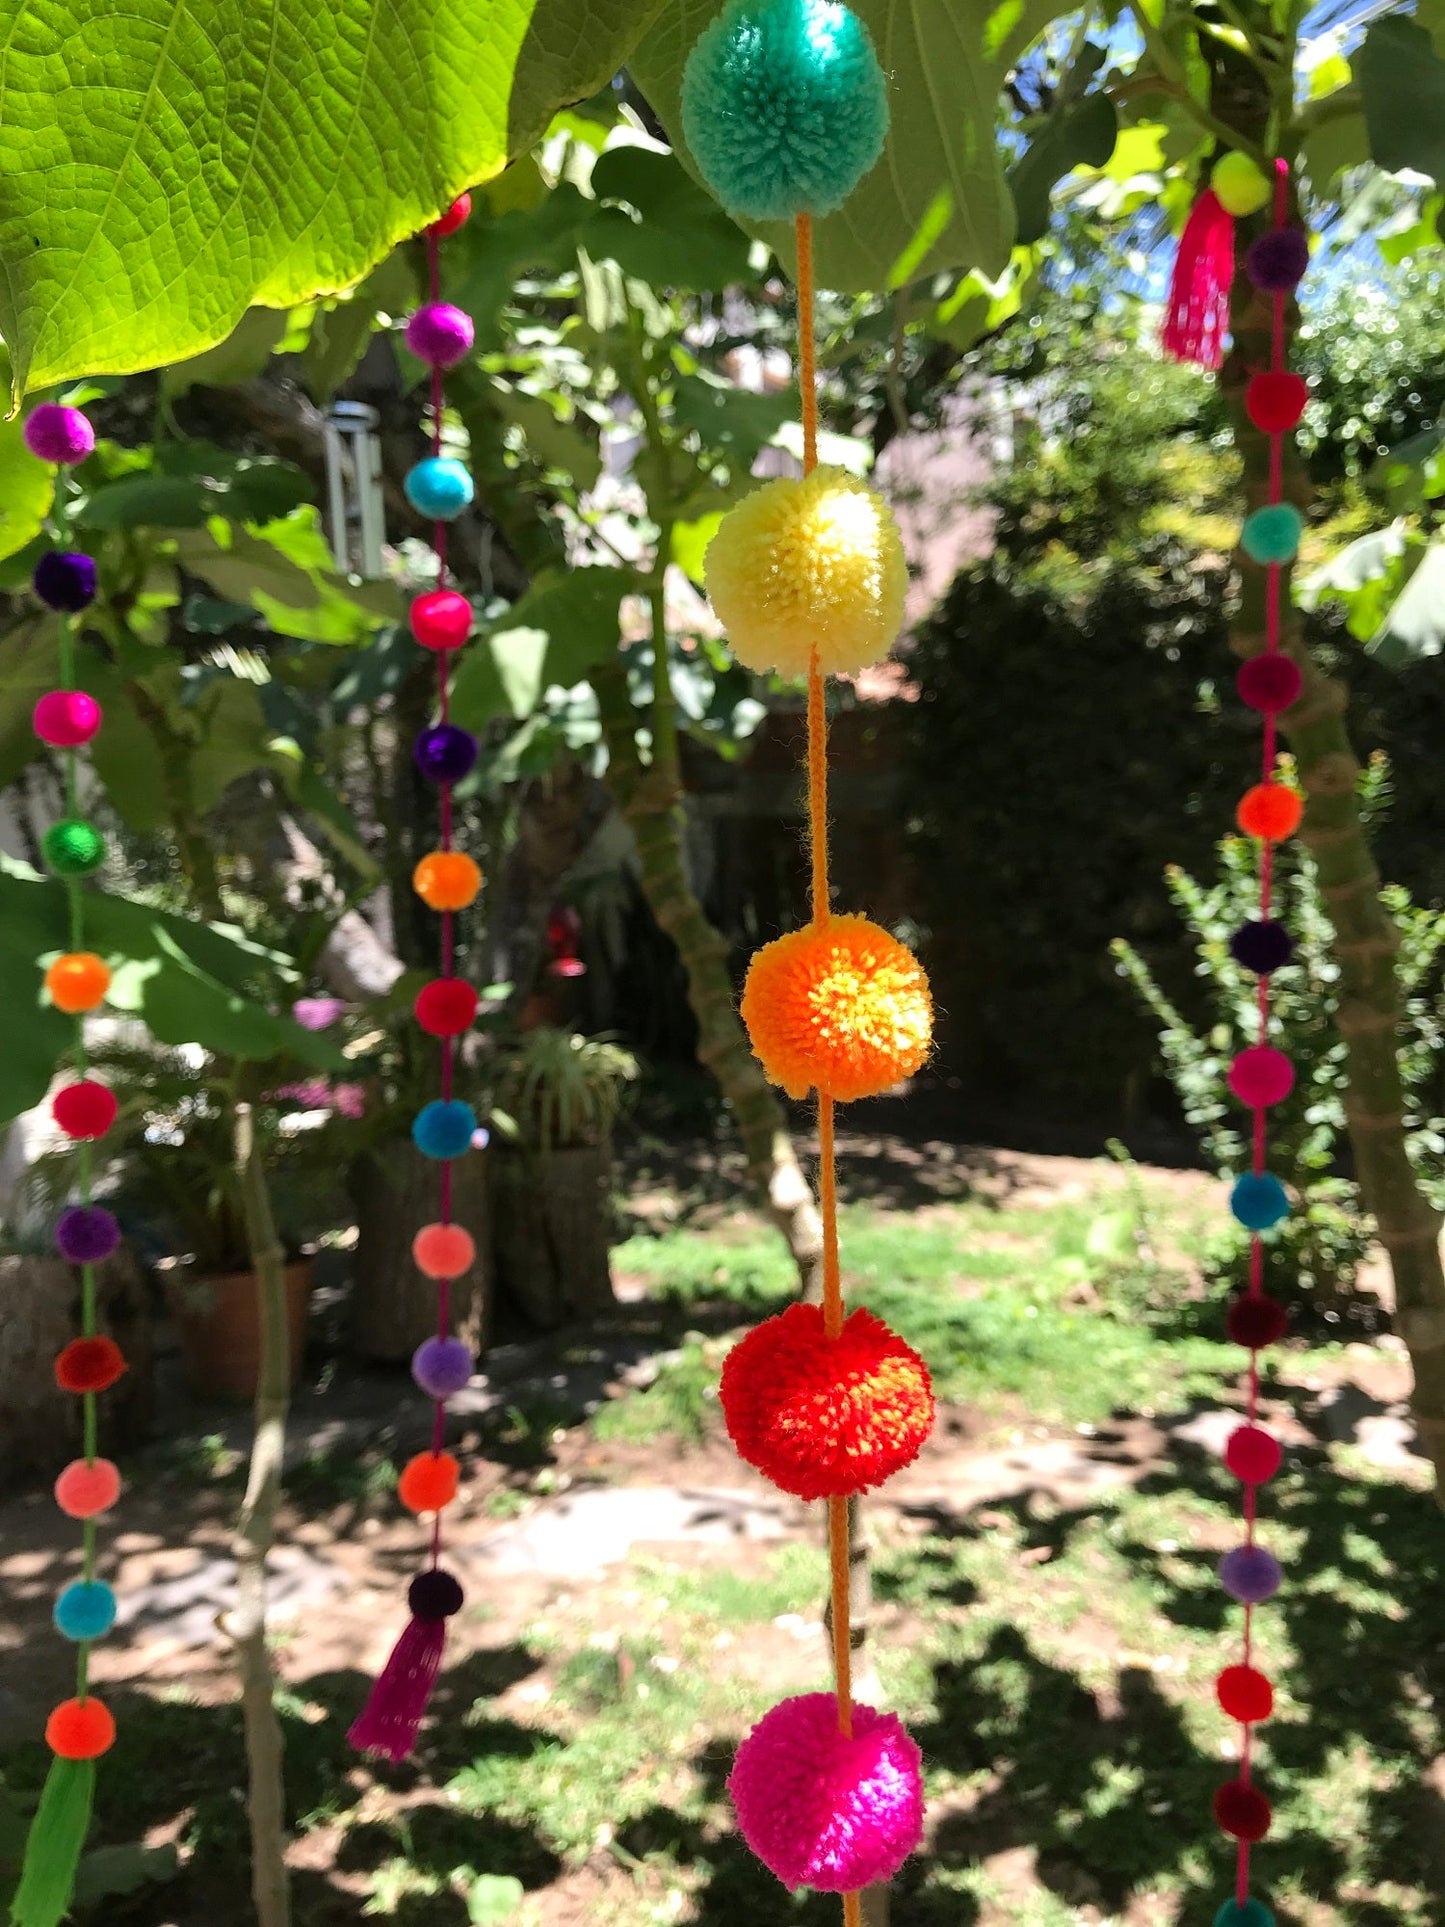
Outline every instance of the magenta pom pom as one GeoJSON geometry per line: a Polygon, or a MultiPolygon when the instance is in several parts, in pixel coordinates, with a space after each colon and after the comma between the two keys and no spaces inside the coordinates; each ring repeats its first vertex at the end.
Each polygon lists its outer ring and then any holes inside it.
{"type": "Polygon", "coordinates": [[[1240,1101],[1252,1109],[1267,1107],[1280,1103],[1289,1095],[1294,1083],[1294,1070],[1289,1060],[1282,1052],[1267,1046],[1254,1046],[1241,1051],[1234,1059],[1228,1075],[1230,1089],[1240,1101]]]}
{"type": "Polygon", "coordinates": [[[429,365],[446,368],[456,365],[471,351],[474,338],[474,328],[470,316],[452,304],[436,302],[426,304],[417,310],[408,321],[405,333],[406,343],[411,352],[429,365]]]}
{"type": "Polygon", "coordinates": [[[45,403],[36,407],[25,421],[23,429],[24,440],[31,453],[44,462],[68,466],[78,464],[93,452],[95,445],[94,431],[86,416],[78,409],[55,403],[45,403]]]}
{"type": "Polygon", "coordinates": [[[94,698],[80,690],[57,690],[42,696],[35,705],[33,723],[35,734],[49,746],[66,748],[82,746],[90,741],[100,728],[102,717],[101,707],[94,698]]]}
{"type": "Polygon", "coordinates": [[[892,1877],[922,1838],[923,1808],[920,1753],[896,1717],[857,1703],[852,1709],[852,1736],[839,1733],[836,1701],[831,1694],[819,1693],[787,1699],[767,1713],[739,1747],[728,1784],[743,1835],[753,1852],[790,1889],[805,1887],[832,1893],[851,1892],[892,1877]]]}

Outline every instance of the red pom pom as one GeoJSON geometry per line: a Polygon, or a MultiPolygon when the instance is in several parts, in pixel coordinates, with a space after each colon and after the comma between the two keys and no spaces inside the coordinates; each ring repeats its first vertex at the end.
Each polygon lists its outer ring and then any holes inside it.
{"type": "Polygon", "coordinates": [[[1223,1830],[1237,1839],[1258,1842],[1268,1833],[1273,1811],[1267,1798],[1251,1785],[1235,1780],[1220,1787],[1214,1795],[1213,1808],[1216,1820],[1223,1830]]]}
{"type": "Polygon", "coordinates": [[[1262,1427],[1247,1424],[1233,1431],[1226,1443],[1224,1456],[1227,1467],[1242,1481],[1251,1485],[1266,1482],[1277,1472],[1281,1459],[1281,1448],[1275,1437],[1262,1427]]]}
{"type": "Polygon", "coordinates": [[[93,1759],[107,1751],[114,1742],[116,1730],[113,1716],[99,1700],[89,1697],[85,1699],[70,1699],[55,1707],[47,1719],[45,1734],[47,1743],[58,1756],[72,1760],[93,1759]]]}
{"type": "Polygon", "coordinates": [[[1264,841],[1277,842],[1292,836],[1298,828],[1303,816],[1303,800],[1300,794],[1285,784],[1269,781],[1252,786],[1240,801],[1236,813],[1236,822],[1241,832],[1264,841]]]}
{"type": "Polygon", "coordinates": [[[932,1428],[934,1407],[930,1378],[922,1359],[881,1321],[863,1308],[849,1314],[837,1339],[827,1338],[821,1307],[797,1303],[751,1331],[730,1353],[721,1372],[720,1399],[728,1430],[741,1456],[785,1491],[805,1499],[853,1495],[880,1484],[916,1457],[932,1428]]]}
{"type": "Polygon", "coordinates": [[[115,1120],[118,1108],[117,1101],[110,1089],[97,1081],[87,1079],[62,1088],[52,1098],[52,1112],[59,1127],[70,1137],[76,1139],[97,1139],[103,1136],[115,1120]]]}
{"type": "Polygon", "coordinates": [[[1254,374],[1246,389],[1246,407],[1251,423],[1266,434],[1285,434],[1298,425],[1308,399],[1307,383],[1298,375],[1287,371],[1267,371],[1254,374]]]}
{"type": "Polygon", "coordinates": [[[1273,1711],[1273,1690],[1269,1679],[1254,1667],[1240,1664],[1227,1667],[1217,1676],[1216,1687],[1218,1702],[1227,1716],[1240,1722],[1251,1723],[1267,1719],[1273,1711]]]}
{"type": "Polygon", "coordinates": [[[441,589],[423,593],[414,599],[409,610],[409,622],[415,640],[422,646],[435,651],[448,651],[460,648],[466,641],[471,629],[473,614],[469,600],[458,591],[441,589]]]}
{"type": "Polygon", "coordinates": [[[448,1453],[425,1452],[415,1455],[403,1469],[398,1486],[399,1497],[407,1508],[417,1513],[438,1511],[453,1502],[458,1491],[460,1467],[455,1457],[448,1453]]]}
{"type": "Polygon", "coordinates": [[[442,216],[423,230],[426,235],[440,239],[445,238],[460,229],[469,217],[472,205],[470,192],[462,192],[442,216]]]}
{"type": "Polygon", "coordinates": [[[1276,1300],[1262,1294],[1245,1294],[1236,1298],[1229,1306],[1226,1320],[1228,1335],[1233,1341],[1253,1350],[1259,1350],[1278,1341],[1287,1329],[1288,1318],[1284,1306],[1276,1300]]]}
{"type": "Polygon", "coordinates": [[[55,1378],[61,1389],[78,1394],[103,1392],[115,1384],[127,1369],[124,1358],[116,1342],[105,1335],[73,1340],[62,1349],[55,1360],[55,1378]]]}
{"type": "Polygon", "coordinates": [[[1302,685],[1302,674],[1297,664],[1289,657],[1278,652],[1269,652],[1250,658],[1241,665],[1236,678],[1238,692],[1244,702],[1261,713],[1276,714],[1288,708],[1298,699],[1302,685]]]}
{"type": "Polygon", "coordinates": [[[447,1037],[459,1035],[467,1030],[474,1020],[478,1006],[478,995],[471,985],[458,978],[441,978],[428,983],[419,991],[414,1007],[417,1020],[422,1029],[432,1036],[447,1037]]]}

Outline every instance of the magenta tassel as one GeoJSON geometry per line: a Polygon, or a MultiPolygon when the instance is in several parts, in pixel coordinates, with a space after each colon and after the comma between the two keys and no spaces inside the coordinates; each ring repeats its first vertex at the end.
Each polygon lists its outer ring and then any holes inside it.
{"type": "Polygon", "coordinates": [[[1234,261],[1234,221],[1210,188],[1197,197],[1179,242],[1162,333],[1162,347],[1172,359],[1216,370],[1222,365],[1234,261]]]}
{"type": "Polygon", "coordinates": [[[441,1665],[445,1641],[445,1619],[412,1617],[400,1636],[363,1709],[347,1732],[351,1746],[363,1751],[385,1755],[397,1763],[411,1753],[441,1665]]]}

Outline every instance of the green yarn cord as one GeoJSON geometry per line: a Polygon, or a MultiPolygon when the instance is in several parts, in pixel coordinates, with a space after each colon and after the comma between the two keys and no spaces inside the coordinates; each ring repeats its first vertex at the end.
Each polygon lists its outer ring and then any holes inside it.
{"type": "Polygon", "coordinates": [[[54,1758],[27,1838],[21,1881],[11,1906],[11,1927],[57,1927],[68,1911],[77,1868],[89,1828],[95,1781],[95,1761],[54,1758]]]}

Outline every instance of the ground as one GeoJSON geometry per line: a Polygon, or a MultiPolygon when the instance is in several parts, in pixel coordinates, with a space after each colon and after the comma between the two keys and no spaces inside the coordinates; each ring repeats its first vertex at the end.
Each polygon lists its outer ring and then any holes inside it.
{"type": "MultiPolygon", "coordinates": [[[[418,1539],[393,1495],[394,1467],[426,1423],[403,1380],[308,1360],[276,1557],[275,1654],[282,1680],[298,1927],[388,1918],[417,1927],[513,1922],[518,1927],[805,1927],[837,1921],[836,1901],[784,1893],[732,1835],[724,1784],[734,1742],[776,1698],[828,1684],[819,1512],[784,1499],[737,1462],[719,1422],[713,1388],[730,1335],[788,1301],[789,1269],[772,1234],[736,1205],[730,1172],[704,1161],[679,1189],[676,1163],[632,1188],[633,1233],[616,1253],[620,1315],[586,1343],[504,1347],[456,1423],[469,1473],[447,1557],[468,1588],[424,1741],[405,1768],[378,1770],[350,1754],[343,1735],[394,1635],[418,1539]]],[[[1217,1191],[1200,1176],[857,1138],[843,1143],[845,1282],[925,1352],[941,1395],[938,1430],[920,1461],[869,1505],[876,1597],[867,1646],[872,1689],[905,1717],[926,1755],[928,1842],[895,1884],[894,1927],[1059,1927],[1073,1922],[1206,1923],[1229,1888],[1229,1853],[1207,1814],[1234,1740],[1210,1687],[1237,1649],[1238,1618],[1212,1568],[1237,1535],[1238,1489],[1217,1456],[1235,1414],[1240,1353],[1220,1340],[1217,1191]]],[[[1409,1370],[1384,1318],[1363,1317],[1353,1338],[1305,1310],[1265,1380],[1266,1410],[1286,1443],[1285,1468],[1264,1494],[1265,1537],[1286,1564],[1286,1588],[1258,1617],[1263,1659],[1280,1693],[1258,1757],[1277,1825],[1256,1856],[1256,1887],[1297,1927],[1427,1927],[1445,1912],[1445,1760],[1441,1754],[1441,1524],[1403,1414],[1409,1370]]],[[[184,1431],[136,1458],[111,1542],[126,1621],[95,1659],[121,1735],[101,1774],[95,1842],[153,1850],[92,1861],[88,1927],[224,1927],[247,1920],[241,1728],[221,1629],[245,1419],[191,1410],[184,1431]]],[[[0,1748],[12,1800],[32,1800],[45,1762],[33,1735],[65,1687],[66,1651],[45,1620],[75,1553],[45,1492],[25,1492],[0,1505],[0,1748]]]]}

